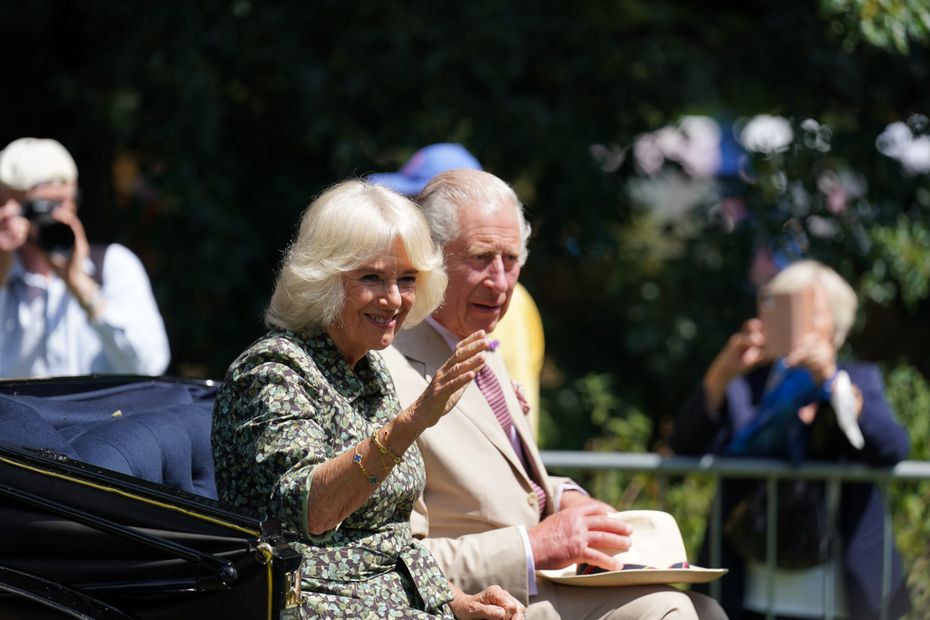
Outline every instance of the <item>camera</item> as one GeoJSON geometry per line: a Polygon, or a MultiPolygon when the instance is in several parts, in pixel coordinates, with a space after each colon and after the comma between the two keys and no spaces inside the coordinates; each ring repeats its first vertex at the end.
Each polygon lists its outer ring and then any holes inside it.
{"type": "Polygon", "coordinates": [[[66,253],[72,251],[75,241],[74,234],[70,226],[54,219],[51,215],[62,202],[58,200],[44,199],[34,199],[21,202],[22,211],[21,215],[30,221],[35,231],[36,242],[42,250],[48,253],[66,253]]]}

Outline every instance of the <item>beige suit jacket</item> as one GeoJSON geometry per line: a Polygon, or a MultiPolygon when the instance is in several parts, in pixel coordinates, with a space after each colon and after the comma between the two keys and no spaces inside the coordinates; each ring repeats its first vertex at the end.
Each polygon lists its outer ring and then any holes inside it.
{"type": "MultiPolygon", "coordinates": [[[[434,426],[423,433],[418,441],[425,463],[427,479],[425,490],[411,515],[414,534],[423,539],[448,577],[466,592],[476,592],[492,584],[501,585],[526,604],[529,600],[525,545],[517,526],[533,527],[540,521],[536,497],[525,469],[477,385],[472,383],[466,389],[456,407],[434,426]]],[[[392,347],[382,352],[394,381],[402,406],[406,407],[421,394],[438,369],[451,354],[451,349],[436,330],[426,322],[398,334],[392,347]]],[[[529,466],[548,493],[545,514],[551,514],[556,508],[553,504],[557,487],[565,478],[548,478],[529,426],[500,357],[489,352],[487,362],[499,379],[517,431],[523,442],[529,466]]]]}

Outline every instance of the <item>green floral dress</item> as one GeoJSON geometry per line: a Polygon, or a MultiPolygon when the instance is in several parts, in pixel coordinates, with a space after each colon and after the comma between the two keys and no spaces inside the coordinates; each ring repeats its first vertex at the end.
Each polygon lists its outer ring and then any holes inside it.
{"type": "Polygon", "coordinates": [[[453,618],[447,604],[453,598],[448,584],[429,552],[412,538],[409,520],[412,507],[425,483],[422,457],[414,444],[368,500],[334,529],[316,537],[307,532],[307,499],[316,466],[354,447],[401,410],[390,376],[378,353],[369,352],[353,369],[344,361],[329,336],[322,332],[304,336],[283,330],[272,330],[253,344],[232,363],[215,404],[212,438],[219,498],[261,516],[279,519],[303,556],[302,571],[303,602],[299,617],[376,619],[389,618],[453,618]]]}

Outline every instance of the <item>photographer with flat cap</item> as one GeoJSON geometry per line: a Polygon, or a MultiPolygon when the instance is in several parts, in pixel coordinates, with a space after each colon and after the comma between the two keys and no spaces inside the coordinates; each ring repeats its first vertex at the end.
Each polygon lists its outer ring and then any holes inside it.
{"type": "Polygon", "coordinates": [[[130,250],[119,244],[99,246],[89,244],[78,214],[77,166],[68,151],[55,140],[20,137],[0,152],[0,377],[46,377],[96,373],[161,375],[169,363],[169,346],[163,322],[142,263],[130,250]]]}

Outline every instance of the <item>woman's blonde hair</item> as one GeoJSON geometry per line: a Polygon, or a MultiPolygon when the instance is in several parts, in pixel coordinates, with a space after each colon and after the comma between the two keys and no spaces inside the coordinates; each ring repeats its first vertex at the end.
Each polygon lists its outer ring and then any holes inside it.
{"type": "Polygon", "coordinates": [[[360,180],[348,180],[330,187],[314,200],[302,214],[298,234],[286,252],[265,317],[265,325],[302,332],[315,327],[327,327],[336,320],[344,304],[344,275],[386,254],[397,238],[401,241],[409,259],[416,270],[416,298],[405,322],[404,327],[415,325],[431,314],[441,302],[447,282],[441,254],[432,241],[429,228],[422,213],[411,201],[389,189],[360,180]]]}
{"type": "Polygon", "coordinates": [[[777,274],[766,287],[769,291],[775,293],[792,293],[804,289],[813,284],[818,284],[825,293],[833,319],[835,332],[834,337],[834,345],[837,350],[841,347],[854,323],[858,303],[856,294],[852,287],[834,270],[814,260],[801,260],[793,263],[777,274]]]}

